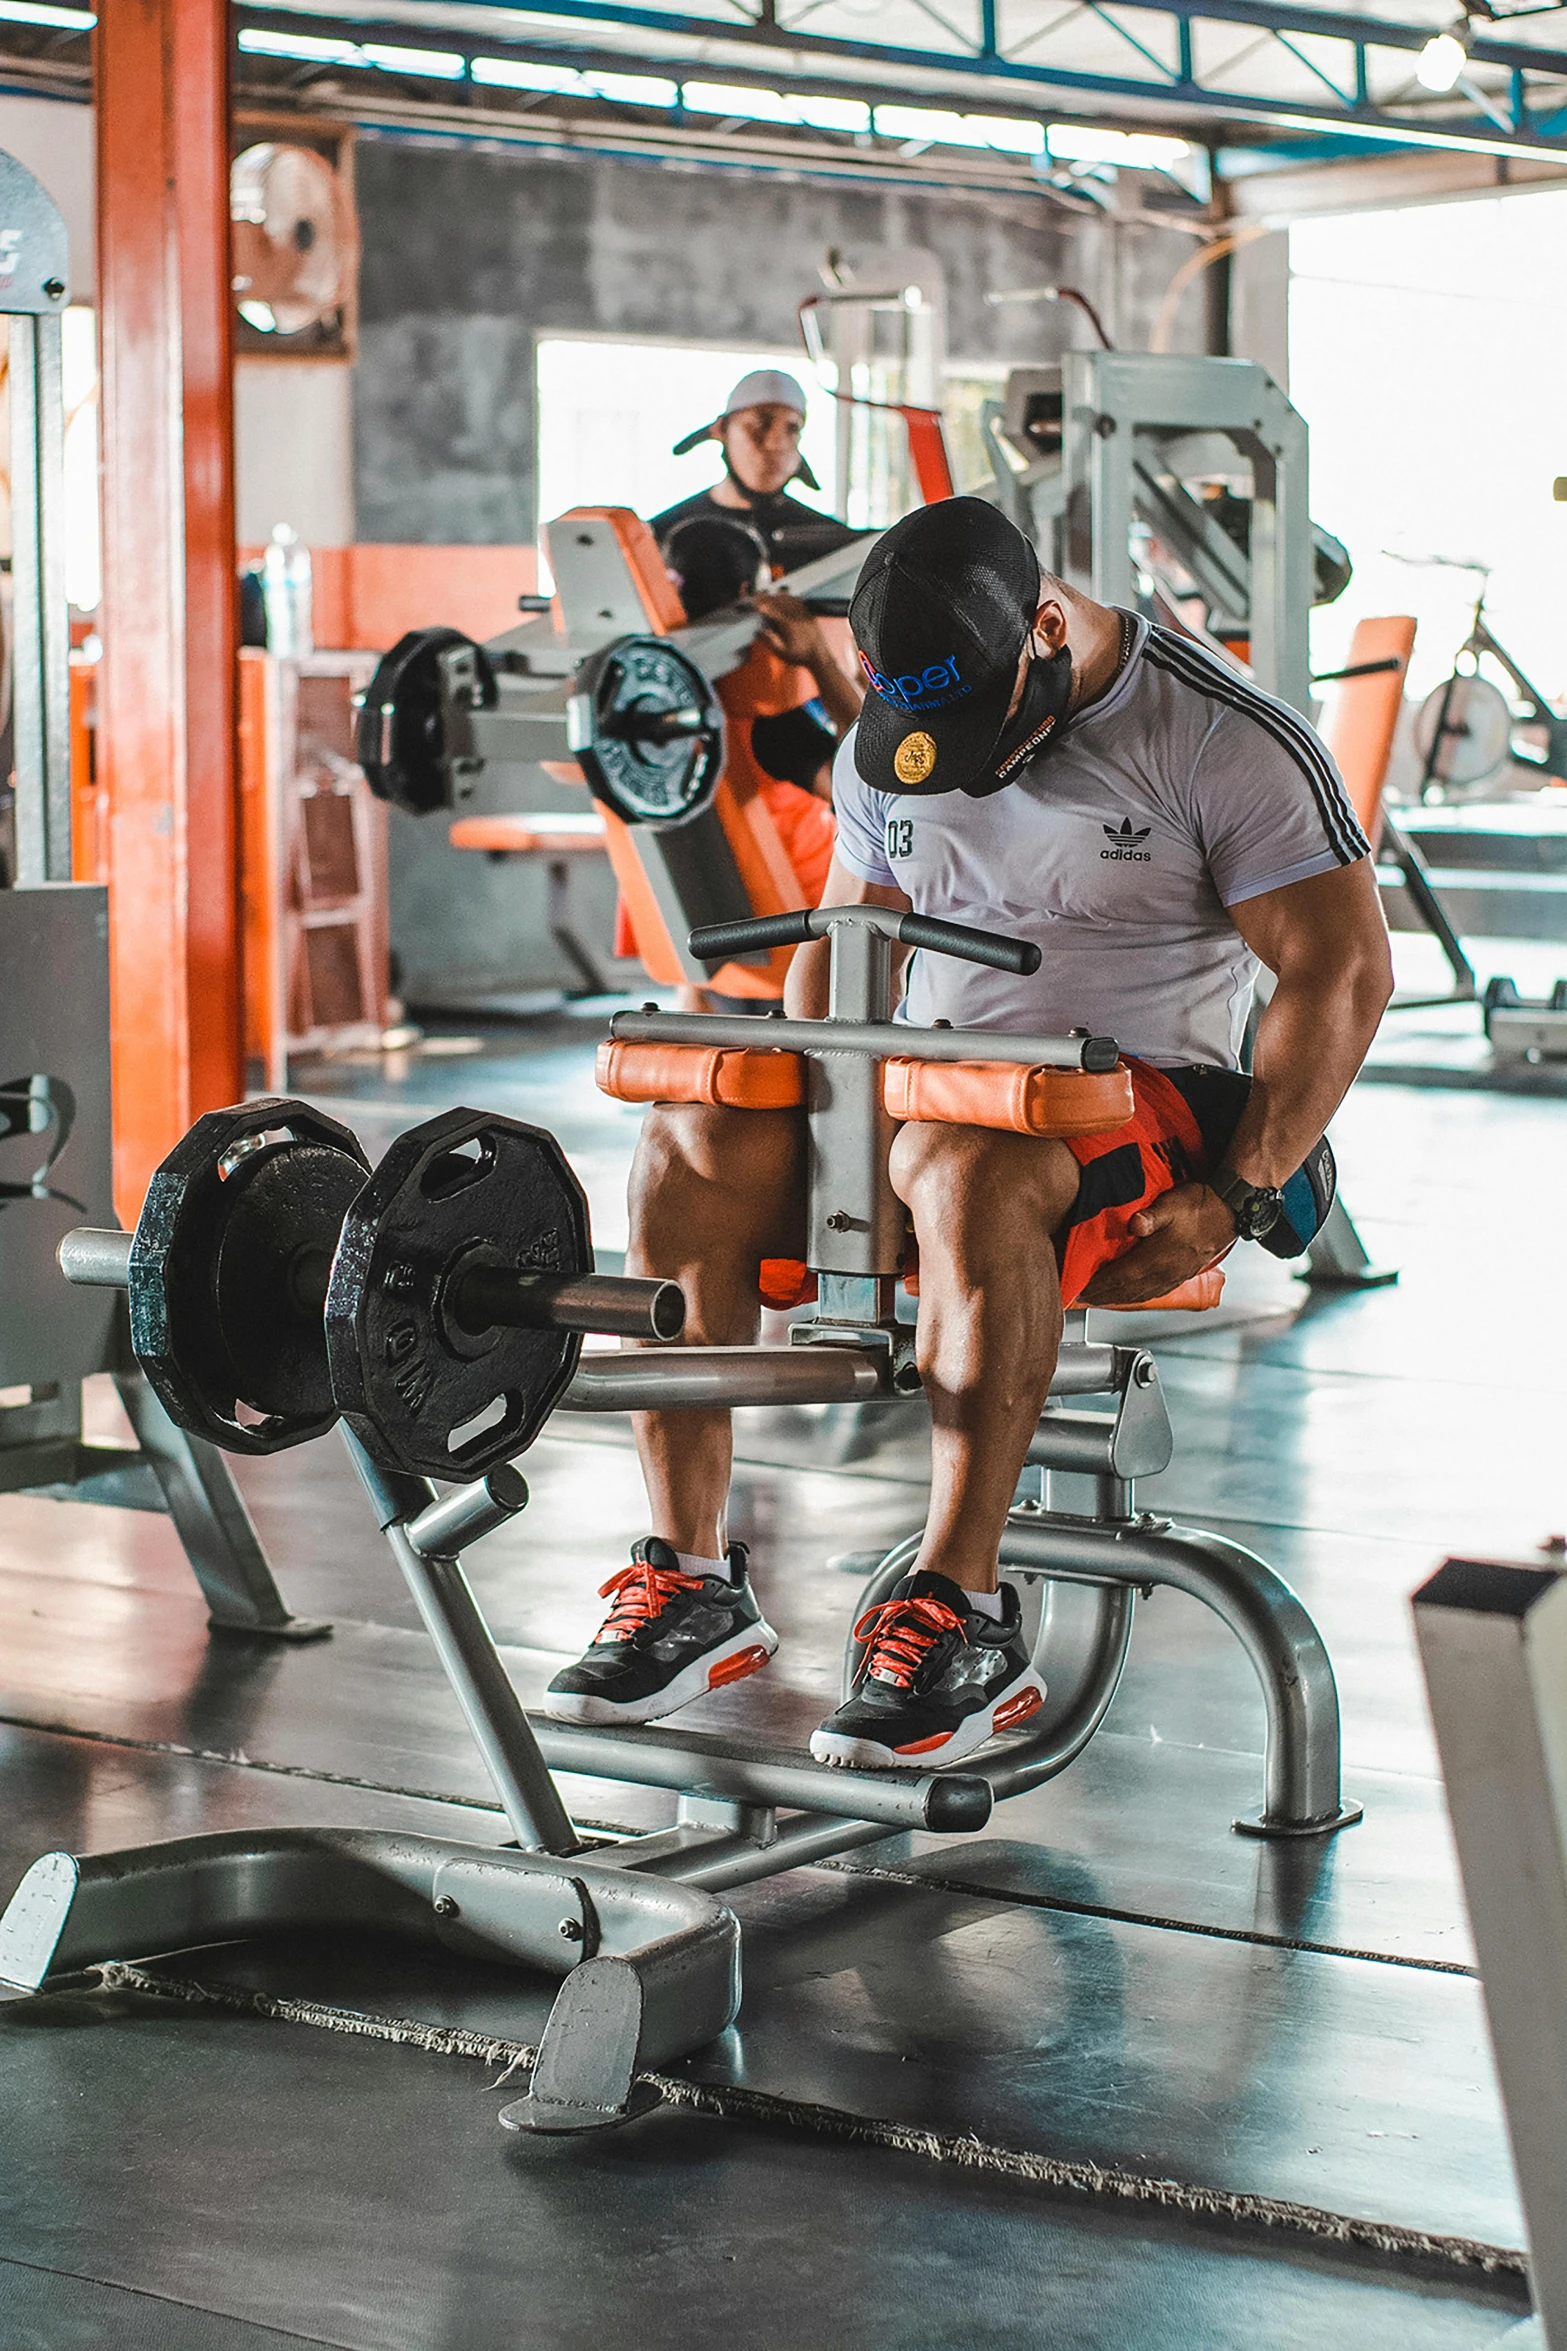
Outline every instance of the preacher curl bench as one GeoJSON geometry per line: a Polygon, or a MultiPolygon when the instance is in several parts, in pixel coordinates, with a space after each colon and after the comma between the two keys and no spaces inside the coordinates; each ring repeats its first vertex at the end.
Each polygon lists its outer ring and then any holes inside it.
{"type": "MultiPolygon", "coordinates": [[[[516,1847],[488,1848],[388,1832],[295,1829],[203,1835],[116,1854],[43,1856],[0,1917],[0,1981],[35,1990],[97,1965],[302,1928],[375,1930],[562,1976],[527,2095],[501,2113],[509,2128],[571,2132],[620,2122],[652,2101],[641,2073],[701,2047],[733,2022],[740,1996],[738,1921],[717,1895],[736,1885],[912,1830],[975,1833],[995,1806],[1065,1771],[1105,1718],[1129,1647],[1136,1596],[1164,1584],[1204,1602],[1235,1634],[1255,1667],[1267,1712],[1262,1808],[1235,1827],[1258,1837],[1319,1838],[1360,1816],[1340,1795],[1337,1688],[1317,1627],[1285,1583],[1242,1546],[1136,1510],[1135,1480],[1167,1466],[1173,1439],[1153,1357],[1141,1346],[1066,1344],[1029,1458],[1041,1479],[1010,1513],[1001,1564],[1024,1587],[1048,1698],[1026,1723],[949,1772],[835,1770],[800,1752],[688,1727],[572,1727],[524,1713],[464,1575],[461,1552],[525,1508],[528,1488],[512,1463],[553,1413],[837,1403],[918,1394],[911,1332],[895,1312],[904,1218],[886,1174],[896,1120],[931,1117],[1047,1135],[1111,1130],[1130,1113],[1129,1081],[1112,1039],[918,1029],[889,1020],[895,944],[1025,971],[1036,947],[882,908],[834,907],[760,918],[692,938],[698,957],[831,940],[830,1010],[823,1021],[624,1011],[601,1057],[600,1082],[621,1097],[803,1106],[808,1129],[808,1262],[819,1297],[786,1346],[642,1348],[581,1356],[582,1331],[668,1340],[684,1315],[675,1285],[595,1276],[584,1197],[552,1136],[497,1116],[451,1111],[398,1139],[372,1174],[348,1132],[301,1103],[261,1102],[201,1120],[156,1174],[135,1234],[78,1230],[59,1252],[70,1280],[128,1288],[133,1345],[146,1376],[180,1424],[235,1451],[273,1452],[341,1421],[351,1458],[494,1780],[516,1847]],[[615,1844],[584,1839],[566,1816],[553,1771],[677,1791],[676,1825],[615,1844]],[[1092,1507],[1064,1507],[1086,1475],[1092,1507]],[[431,1477],[468,1479],[439,1497],[431,1477]]],[[[904,1543],[872,1575],[864,1605],[884,1598],[913,1555],[904,1543]]]]}

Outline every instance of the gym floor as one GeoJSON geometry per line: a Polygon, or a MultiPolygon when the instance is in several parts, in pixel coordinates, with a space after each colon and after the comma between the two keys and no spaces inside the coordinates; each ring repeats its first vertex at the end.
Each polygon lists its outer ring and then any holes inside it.
{"type": "MultiPolygon", "coordinates": [[[[1458,2241],[1516,2249],[1521,2225],[1409,1625],[1407,1595],[1447,1551],[1526,1556],[1561,1524],[1562,1272],[1537,1254],[1529,1204],[1559,1190],[1559,1107],[1528,1095],[1414,1090],[1382,1074],[1355,1092],[1336,1127],[1346,1196],[1372,1252],[1402,1269],[1395,1289],[1315,1296],[1255,1251],[1204,1321],[1114,1317],[1116,1335],[1154,1334],[1178,1435],[1176,1461],[1139,1499],[1252,1545],[1296,1585],[1328,1638],[1345,1708],[1345,1778],[1365,1821],[1326,1843],[1255,1843],[1230,1828],[1257,1801],[1262,1713],[1249,1665],[1215,1621],[1173,1593],[1146,1601],[1109,1721],[1074,1768],[961,1843],[902,1837],[740,1892],[747,1990],[738,2028],[678,2071],[689,2094],[619,2134],[567,2145],[502,2137],[499,2043],[534,2040],[554,1987],[343,1946],[230,1951],[184,1962],[192,1999],[122,1985],[0,2005],[9,2099],[0,2153],[3,2351],[253,2351],[296,2344],[418,2351],[733,2341],[756,2351],[1232,2347],[1524,2345],[1532,2332],[1516,2263],[1487,2268],[1458,2241]],[[1277,2199],[1429,2237],[1423,2250],[1247,2219],[1224,2195],[1277,2199]],[[449,2051],[341,2030],[344,2010],[480,2035],[449,2051]],[[275,2014],[256,1993],[322,2004],[328,2015],[275,2014]]],[[[336,1628],[309,1647],[209,1636],[197,1591],[165,1520],[26,1496],[0,1502],[0,1895],[45,1848],[98,1849],[253,1822],[361,1823],[500,1843],[505,1823],[334,1438],[237,1471],[291,1606],[336,1628]]],[[[829,1705],[857,1585],[837,1556],[880,1548],[920,1520],[922,1453],[917,1407],[742,1415],[735,1519],[785,1647],[769,1675],[705,1703],[710,1718],[801,1736],[829,1705]]],[[[295,1083],[355,1122],[372,1150],[437,1105],[474,1101],[554,1127],[588,1185],[604,1254],[624,1244],[621,1192],[636,1120],[591,1088],[600,1006],[406,1060],[311,1065],[295,1083]]],[[[529,1512],[470,1556],[472,1578],[528,1701],[597,1623],[596,1589],[645,1525],[628,1428],[562,1419],[528,1457],[529,1512]]],[[[670,1817],[656,1793],[567,1781],[574,1815],[613,1831],[670,1817]]]]}

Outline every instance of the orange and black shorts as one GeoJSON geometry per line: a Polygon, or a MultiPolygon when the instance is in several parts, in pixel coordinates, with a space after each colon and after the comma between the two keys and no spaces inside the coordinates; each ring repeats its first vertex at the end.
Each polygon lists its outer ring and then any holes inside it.
{"type": "MultiPolygon", "coordinates": [[[[1081,1169],[1078,1191],[1057,1245],[1063,1304],[1074,1306],[1099,1269],[1135,1245],[1130,1221],[1164,1192],[1201,1177],[1222,1163],[1250,1093],[1251,1078],[1237,1071],[1199,1064],[1165,1070],[1127,1055],[1135,1102],[1131,1119],[1107,1133],[1062,1139],[1081,1169]]],[[[1261,1245],[1283,1259],[1300,1256],[1318,1231],[1335,1196],[1336,1178],[1332,1150],[1324,1137],[1283,1188],[1284,1215],[1261,1245]]],[[[786,1309],[815,1296],[815,1278],[797,1261],[768,1260],[762,1266],[761,1292],[765,1304],[786,1309]]],[[[909,1233],[906,1282],[917,1293],[918,1256],[909,1233]]]]}
{"type": "MultiPolygon", "coordinates": [[[[1131,1220],[1164,1192],[1203,1175],[1210,1164],[1197,1115],[1174,1075],[1128,1056],[1135,1104],[1131,1121],[1103,1134],[1064,1139],[1082,1169],[1077,1196],[1058,1244],[1063,1305],[1073,1306],[1100,1269],[1132,1247],[1131,1220]]],[[[1247,1080],[1235,1077],[1240,1096],[1234,1119],[1244,1103],[1247,1080]]],[[[1181,1076],[1227,1076],[1232,1073],[1195,1071],[1181,1076]]]]}
{"type": "MultiPolygon", "coordinates": [[[[1133,1243],[1130,1220],[1167,1190],[1201,1177],[1222,1163],[1247,1100],[1251,1082],[1244,1073],[1196,1064],[1167,1071],[1127,1056],[1135,1106],[1132,1121],[1106,1134],[1065,1140],[1082,1169],[1078,1193],[1059,1244],[1063,1303],[1075,1304],[1100,1267],[1125,1253],[1133,1243]]],[[[1301,1255],[1318,1231],[1334,1199],[1336,1180],[1332,1150],[1324,1137],[1283,1188],[1284,1213],[1261,1245],[1283,1259],[1301,1255]]]]}

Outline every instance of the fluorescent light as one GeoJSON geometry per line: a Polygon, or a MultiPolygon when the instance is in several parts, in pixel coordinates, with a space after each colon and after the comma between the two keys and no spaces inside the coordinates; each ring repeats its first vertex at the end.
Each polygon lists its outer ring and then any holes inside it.
{"type": "Polygon", "coordinates": [[[871,127],[871,108],[866,102],[825,95],[811,96],[796,93],[791,99],[799,122],[810,127],[856,134],[868,133],[871,127]]]}
{"type": "Polygon", "coordinates": [[[788,124],[795,121],[788,100],[782,93],[768,89],[689,82],[683,85],[682,102],[687,111],[788,124]]]}
{"type": "Polygon", "coordinates": [[[555,66],[523,59],[476,57],[470,61],[470,79],[477,84],[550,92],[581,94],[583,78],[576,68],[555,66]]]}
{"type": "Polygon", "coordinates": [[[1237,116],[1278,127],[1305,130],[1335,137],[1396,146],[1409,146],[1547,162],[1562,168],[1567,162],[1567,147],[1536,146],[1516,141],[1402,127],[1386,124],[1365,124],[1326,114],[1256,112],[1240,107],[1233,110],[1237,116]]]}
{"type": "Polygon", "coordinates": [[[1044,127],[1036,121],[973,115],[914,107],[879,105],[873,110],[876,135],[908,142],[951,145],[1033,155],[1043,154],[1045,147],[1044,127]]]}
{"type": "Polygon", "coordinates": [[[1172,137],[1124,132],[1112,129],[1052,123],[1047,130],[1048,149],[1053,160],[1162,169],[1189,156],[1191,143],[1172,137]]]}
{"type": "Polygon", "coordinates": [[[366,44],[362,52],[365,62],[384,70],[447,80],[463,79],[467,60],[459,53],[455,53],[380,44],[366,44]]]}
{"type": "Polygon", "coordinates": [[[275,32],[264,29],[244,28],[238,34],[238,45],[242,52],[276,56],[304,61],[358,66],[363,60],[356,44],[337,38],[275,32]]]}
{"type": "Polygon", "coordinates": [[[42,0],[0,0],[0,20],[85,32],[98,22],[95,13],[85,9],[48,5],[42,0]]]}
{"type": "Polygon", "coordinates": [[[676,82],[659,77],[590,71],[521,59],[479,57],[470,61],[470,79],[475,83],[653,107],[674,108],[680,96],[676,82]]]}
{"type": "Polygon", "coordinates": [[[1445,31],[1432,36],[1418,55],[1415,70],[1417,79],[1424,88],[1435,94],[1446,94],[1454,89],[1468,62],[1466,45],[1454,32],[1445,31]]]}
{"type": "Polygon", "coordinates": [[[340,38],[276,32],[265,29],[242,28],[237,39],[241,51],[356,69],[379,69],[449,80],[463,79],[467,61],[457,53],[376,44],[361,46],[340,38]]]}
{"type": "Polygon", "coordinates": [[[657,77],[585,70],[582,77],[588,93],[609,102],[672,108],[679,103],[679,87],[673,80],[657,77]]]}
{"type": "Polygon", "coordinates": [[[683,86],[682,103],[688,112],[863,134],[870,129],[871,110],[867,103],[830,96],[783,92],[766,88],[688,82],[683,86]]]}

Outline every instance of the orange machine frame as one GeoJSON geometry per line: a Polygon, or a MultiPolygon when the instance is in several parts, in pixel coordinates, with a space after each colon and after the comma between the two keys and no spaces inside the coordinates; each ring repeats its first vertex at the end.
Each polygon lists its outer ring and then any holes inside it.
{"type": "MultiPolygon", "coordinates": [[[[747,721],[756,716],[793,709],[810,700],[817,690],[809,672],[786,663],[765,644],[756,644],[744,663],[719,680],[717,689],[728,723],[725,769],[714,806],[754,913],[761,915],[789,910],[801,902],[801,884],[764,796],[770,781],[751,756],[747,721]]],[[[640,861],[631,830],[606,809],[605,841],[638,954],[652,979],[678,986],[688,978],[640,861]]],[[[684,611],[647,524],[629,509],[573,509],[609,526],[622,553],[653,633],[663,635],[684,624],[684,611]]],[[[771,949],[764,964],[724,964],[706,983],[718,994],[769,1001],[780,998],[793,948],[771,949]]]]}

